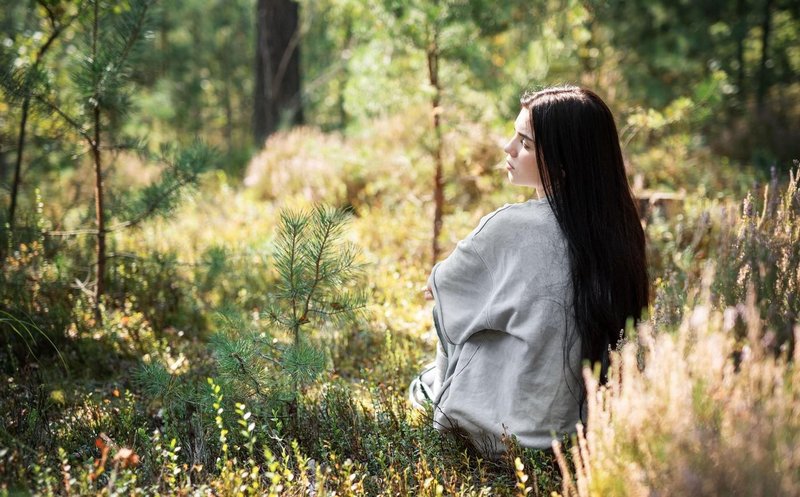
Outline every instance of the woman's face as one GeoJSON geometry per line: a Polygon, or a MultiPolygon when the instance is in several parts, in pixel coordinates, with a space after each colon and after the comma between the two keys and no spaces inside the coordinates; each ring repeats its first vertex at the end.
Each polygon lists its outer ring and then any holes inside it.
{"type": "Polygon", "coordinates": [[[505,145],[504,150],[507,154],[507,168],[509,181],[514,185],[534,187],[541,193],[541,185],[537,163],[529,110],[523,107],[516,119],[514,126],[514,135],[509,142],[505,145]]]}

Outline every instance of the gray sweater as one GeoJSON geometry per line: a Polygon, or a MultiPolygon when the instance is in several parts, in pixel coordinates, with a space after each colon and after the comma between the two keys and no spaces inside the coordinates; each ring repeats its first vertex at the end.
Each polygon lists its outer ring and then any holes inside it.
{"type": "Polygon", "coordinates": [[[437,378],[434,391],[434,422],[438,429],[461,428],[486,454],[495,456],[505,451],[499,437],[503,433],[515,435],[524,447],[549,448],[554,437],[573,432],[580,417],[581,380],[580,363],[580,341],[575,332],[568,257],[566,241],[546,199],[504,205],[482,219],[477,228],[458,244],[449,257],[434,266],[428,281],[435,299],[434,318],[440,342],[437,352],[437,378]],[[565,339],[571,346],[566,356],[564,347],[565,339]]]}

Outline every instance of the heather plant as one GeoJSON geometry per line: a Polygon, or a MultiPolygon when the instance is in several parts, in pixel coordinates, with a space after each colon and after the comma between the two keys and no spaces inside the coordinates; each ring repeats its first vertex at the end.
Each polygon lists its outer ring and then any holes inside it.
{"type": "Polygon", "coordinates": [[[773,169],[771,182],[765,187],[760,212],[753,196],[749,193],[743,202],[741,217],[735,228],[723,230],[720,241],[719,276],[715,281],[714,292],[718,296],[720,309],[737,305],[745,301],[748,289],[753,288],[757,308],[763,321],[764,338],[768,347],[775,350],[785,344],[791,348],[798,345],[793,331],[800,318],[800,218],[800,193],[797,188],[800,177],[800,169],[790,173],[789,181],[782,192],[777,175],[773,169]]]}
{"type": "MultiPolygon", "coordinates": [[[[658,328],[668,328],[680,323],[686,311],[699,304],[691,299],[700,296],[697,292],[708,260],[715,260],[714,279],[710,287],[711,303],[718,309],[727,310],[730,320],[740,314],[748,293],[751,289],[761,316],[764,336],[770,348],[777,352],[781,346],[794,347],[793,329],[800,315],[798,292],[800,285],[800,224],[798,217],[800,198],[798,191],[798,173],[790,172],[788,181],[783,188],[774,169],[772,179],[765,187],[761,201],[750,192],[738,208],[733,202],[717,200],[694,200],[687,203],[683,213],[670,223],[658,219],[648,226],[651,258],[651,270],[655,277],[656,293],[653,316],[658,328]]],[[[731,330],[738,337],[743,337],[745,328],[739,324],[731,330]]]]}
{"type": "Polygon", "coordinates": [[[363,183],[358,181],[358,170],[352,166],[358,165],[356,155],[339,136],[332,133],[323,133],[312,128],[299,127],[284,133],[275,133],[269,137],[262,152],[257,155],[250,161],[244,183],[258,198],[275,200],[289,193],[299,194],[310,201],[339,205],[353,204],[359,188],[363,188],[363,183]],[[315,143],[315,147],[311,149],[307,148],[307,143],[315,143]]]}
{"type": "MultiPolygon", "coordinates": [[[[560,467],[567,476],[561,493],[565,496],[645,496],[655,492],[667,495],[798,495],[800,491],[800,420],[797,415],[800,380],[797,348],[792,357],[785,351],[776,356],[765,342],[760,314],[753,291],[738,313],[747,331],[744,341],[736,340],[733,331],[732,309],[717,309],[712,301],[709,277],[698,305],[688,312],[675,333],[659,333],[648,324],[638,328],[638,341],[632,341],[613,354],[611,374],[607,385],[601,387],[588,369],[584,374],[589,394],[589,415],[587,427],[580,427],[577,443],[570,450],[576,465],[571,470],[563,459],[560,467]]],[[[794,327],[795,340],[800,338],[800,327],[794,327]]]]}

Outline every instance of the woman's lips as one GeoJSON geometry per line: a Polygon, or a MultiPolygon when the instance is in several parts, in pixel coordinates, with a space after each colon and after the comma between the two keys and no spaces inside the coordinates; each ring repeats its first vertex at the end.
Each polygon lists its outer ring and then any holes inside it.
{"type": "Polygon", "coordinates": [[[507,161],[507,170],[512,170],[516,169],[510,164],[511,163],[507,161]]]}

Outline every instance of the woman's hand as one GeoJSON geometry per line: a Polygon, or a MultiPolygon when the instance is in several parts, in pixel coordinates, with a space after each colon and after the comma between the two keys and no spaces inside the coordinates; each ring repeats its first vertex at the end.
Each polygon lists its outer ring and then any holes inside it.
{"type": "Polygon", "coordinates": [[[433,300],[434,300],[434,296],[433,296],[431,287],[429,285],[425,287],[424,292],[424,297],[426,301],[433,300]]]}

